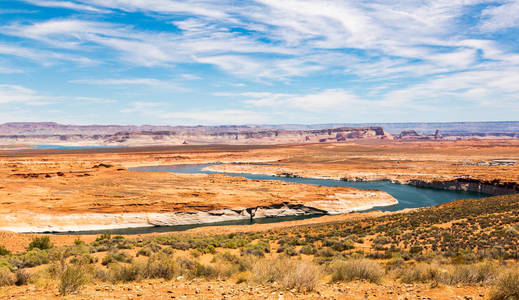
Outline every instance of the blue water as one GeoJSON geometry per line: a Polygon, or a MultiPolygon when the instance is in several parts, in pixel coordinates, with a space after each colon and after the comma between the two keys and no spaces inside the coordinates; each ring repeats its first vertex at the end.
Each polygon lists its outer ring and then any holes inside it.
{"type": "MultiPolygon", "coordinates": [[[[351,182],[335,180],[279,177],[264,175],[259,175],[244,173],[224,173],[204,171],[202,169],[213,164],[188,164],[184,165],[139,167],[128,169],[135,171],[169,172],[186,173],[225,174],[229,176],[239,176],[254,180],[275,180],[305,184],[311,184],[325,186],[344,186],[362,189],[375,189],[384,191],[390,194],[400,202],[396,205],[383,207],[376,207],[370,210],[393,211],[409,208],[414,208],[432,206],[459,199],[470,198],[480,198],[490,196],[485,194],[469,192],[440,190],[421,188],[405,185],[395,184],[385,181],[363,182],[351,182]]],[[[110,232],[113,234],[141,234],[159,232],[165,232],[182,231],[199,227],[213,226],[263,224],[297,220],[319,217],[321,215],[307,215],[305,216],[294,216],[270,218],[259,218],[252,220],[240,220],[201,224],[168,226],[163,226],[106,230],[83,231],[56,233],[54,234],[98,234],[106,232],[110,232]]]]}
{"type": "Polygon", "coordinates": [[[354,182],[325,179],[291,178],[243,173],[224,173],[205,171],[202,169],[212,164],[187,164],[185,165],[143,167],[133,168],[129,170],[140,171],[167,172],[188,173],[223,174],[230,176],[239,176],[255,180],[276,180],[304,184],[309,184],[332,187],[337,186],[352,187],[360,189],[371,189],[382,190],[393,196],[399,203],[391,206],[377,207],[370,210],[395,211],[407,208],[415,208],[439,205],[443,203],[455,200],[469,198],[479,198],[488,197],[489,195],[480,193],[459,191],[442,190],[416,187],[408,185],[397,184],[386,181],[354,182]]]}

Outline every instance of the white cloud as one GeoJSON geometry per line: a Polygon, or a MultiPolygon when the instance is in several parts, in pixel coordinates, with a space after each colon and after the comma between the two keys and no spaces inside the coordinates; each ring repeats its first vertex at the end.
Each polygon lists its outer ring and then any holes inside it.
{"type": "Polygon", "coordinates": [[[79,4],[74,2],[68,1],[62,1],[40,0],[22,0],[24,1],[34,5],[46,7],[63,8],[74,10],[93,12],[100,13],[106,13],[109,11],[101,9],[88,5],[79,4]]]}
{"type": "Polygon", "coordinates": [[[168,123],[182,124],[197,125],[201,124],[214,125],[229,125],[252,124],[263,124],[273,120],[269,116],[256,111],[246,110],[236,110],[230,109],[228,110],[209,110],[195,111],[173,112],[159,114],[158,116],[163,119],[168,120],[168,123]]]}
{"type": "Polygon", "coordinates": [[[151,78],[123,78],[121,79],[88,79],[72,80],[69,82],[78,84],[101,85],[139,85],[156,86],[167,85],[167,83],[163,81],[157,79],[151,78]]]}
{"type": "Polygon", "coordinates": [[[503,4],[489,7],[483,10],[482,15],[485,19],[480,25],[481,30],[485,31],[492,32],[500,30],[519,26],[519,1],[515,0],[507,0],[503,4]]]}
{"type": "Polygon", "coordinates": [[[71,54],[48,51],[41,49],[36,50],[25,47],[21,47],[16,45],[5,43],[0,43],[0,54],[25,58],[31,60],[36,61],[44,65],[49,66],[54,64],[59,61],[67,61],[77,63],[81,65],[92,65],[96,63],[95,60],[85,57],[71,54]]]}
{"type": "Polygon", "coordinates": [[[188,80],[198,80],[202,79],[202,77],[192,74],[181,74],[181,77],[188,80]]]}
{"type": "Polygon", "coordinates": [[[50,97],[40,95],[35,91],[24,87],[19,85],[0,84],[0,104],[22,104],[34,106],[46,105],[51,103],[55,103],[57,99],[50,97]]]}
{"type": "Polygon", "coordinates": [[[115,100],[103,98],[89,97],[75,97],[72,99],[79,101],[79,102],[92,103],[112,103],[116,102],[115,100]]]}

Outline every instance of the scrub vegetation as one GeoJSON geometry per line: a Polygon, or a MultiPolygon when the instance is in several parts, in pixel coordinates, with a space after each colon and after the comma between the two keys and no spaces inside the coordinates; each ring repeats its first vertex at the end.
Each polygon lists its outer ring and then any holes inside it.
{"type": "Polygon", "coordinates": [[[84,243],[79,239],[71,246],[55,247],[47,236],[35,238],[24,253],[12,253],[0,246],[0,286],[33,284],[54,286],[61,295],[78,292],[85,285],[95,282],[103,282],[114,284],[152,279],[172,280],[177,279],[229,280],[237,284],[264,285],[276,284],[280,289],[306,293],[327,282],[363,281],[378,284],[391,280],[406,284],[426,283],[432,286],[449,285],[485,286],[491,288],[491,299],[516,299],[519,294],[519,267],[517,254],[519,238],[519,194],[472,200],[462,200],[435,207],[359,220],[297,226],[269,231],[213,235],[180,233],[128,239],[122,236],[101,235],[92,243],[84,243]]]}

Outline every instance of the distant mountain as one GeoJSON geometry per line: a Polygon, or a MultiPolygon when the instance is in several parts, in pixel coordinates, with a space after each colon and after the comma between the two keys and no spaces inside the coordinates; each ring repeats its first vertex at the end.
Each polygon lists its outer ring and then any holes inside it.
{"type": "Polygon", "coordinates": [[[66,125],[53,122],[11,122],[9,123],[0,124],[0,134],[7,135],[24,134],[22,135],[61,134],[114,134],[120,132],[158,131],[177,131],[188,132],[192,131],[199,132],[212,132],[231,131],[255,128],[261,128],[257,126],[188,126],[148,125],[142,125],[138,126],[134,125],[66,125]]]}
{"type": "Polygon", "coordinates": [[[263,128],[300,130],[303,129],[318,129],[342,127],[363,127],[376,126],[383,127],[386,133],[396,135],[403,131],[414,130],[418,133],[424,135],[434,134],[439,129],[441,132],[453,135],[458,133],[462,134],[471,133],[519,133],[519,121],[503,121],[501,122],[445,122],[423,123],[416,122],[406,123],[338,123],[320,124],[306,125],[296,124],[274,125],[262,125],[263,128]]]}
{"type": "Polygon", "coordinates": [[[414,130],[419,134],[424,135],[429,135],[433,134],[438,130],[445,134],[490,133],[515,133],[519,132],[519,121],[504,121],[502,122],[457,122],[413,123],[337,123],[304,125],[304,124],[260,125],[240,125],[218,126],[194,126],[142,125],[138,126],[132,125],[66,125],[53,122],[13,122],[0,125],[0,134],[6,135],[23,134],[29,135],[50,134],[114,134],[120,132],[161,131],[198,132],[234,132],[254,129],[255,130],[263,129],[304,130],[315,130],[344,127],[383,127],[385,132],[394,135],[399,134],[403,131],[414,130]]]}
{"type": "Polygon", "coordinates": [[[256,126],[196,126],[192,127],[176,126],[133,126],[99,125],[82,126],[70,125],[62,125],[55,123],[7,123],[0,126],[0,145],[56,145],[79,146],[134,146],[157,145],[205,144],[273,144],[308,143],[326,143],[341,142],[353,139],[387,139],[393,137],[386,134],[382,127],[344,127],[329,129],[299,130],[267,129],[256,126]]]}

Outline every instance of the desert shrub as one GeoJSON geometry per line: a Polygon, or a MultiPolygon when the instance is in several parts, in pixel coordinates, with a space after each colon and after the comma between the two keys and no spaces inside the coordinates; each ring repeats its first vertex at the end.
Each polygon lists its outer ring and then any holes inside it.
{"type": "Polygon", "coordinates": [[[278,281],[282,278],[283,274],[286,270],[284,269],[287,267],[288,259],[261,259],[257,260],[253,263],[251,272],[252,272],[251,280],[256,283],[261,284],[270,283],[278,281]]]}
{"type": "Polygon", "coordinates": [[[31,278],[31,274],[25,270],[21,269],[15,272],[15,285],[19,286],[28,284],[31,278]]]}
{"type": "Polygon", "coordinates": [[[329,247],[325,247],[317,251],[315,255],[323,257],[332,257],[336,255],[336,253],[333,249],[329,247]]]}
{"type": "Polygon", "coordinates": [[[111,240],[111,233],[105,233],[101,234],[98,238],[97,236],[96,241],[109,240],[111,240]]]}
{"type": "Polygon", "coordinates": [[[294,247],[289,247],[285,249],[284,252],[287,256],[297,256],[298,254],[298,253],[294,247]]]}
{"type": "Polygon", "coordinates": [[[93,279],[96,280],[104,282],[106,282],[110,281],[110,274],[109,270],[104,269],[106,268],[95,267],[93,271],[93,279]]]}
{"type": "Polygon", "coordinates": [[[324,241],[323,239],[323,246],[329,247],[336,251],[342,251],[352,249],[354,248],[354,244],[353,241],[348,239],[344,240],[329,239],[325,239],[324,241]]]}
{"type": "Polygon", "coordinates": [[[295,289],[300,292],[310,292],[316,288],[321,278],[321,271],[319,267],[311,262],[301,261],[293,262],[289,267],[289,272],[286,272],[281,280],[281,286],[287,289],[295,289]]]}
{"type": "Polygon", "coordinates": [[[2,245],[0,245],[0,256],[5,256],[10,255],[11,252],[8,250],[2,245]]]}
{"type": "Polygon", "coordinates": [[[249,244],[244,247],[241,251],[241,256],[248,255],[252,255],[256,256],[263,257],[265,253],[270,253],[270,245],[268,242],[260,241],[254,244],[249,244]]]}
{"type": "Polygon", "coordinates": [[[148,256],[150,256],[154,253],[153,252],[149,247],[144,247],[140,249],[139,250],[136,254],[136,256],[140,256],[141,255],[150,257],[148,256]]]}
{"type": "Polygon", "coordinates": [[[61,295],[65,295],[76,292],[84,285],[88,282],[88,275],[84,266],[68,265],[59,277],[59,292],[61,295]]]}
{"type": "Polygon", "coordinates": [[[129,265],[125,265],[114,263],[109,265],[109,273],[108,275],[109,279],[112,283],[125,282],[130,282],[140,280],[143,278],[144,270],[143,272],[144,267],[140,264],[133,263],[129,265]]]}
{"type": "Polygon", "coordinates": [[[251,272],[251,280],[256,283],[261,284],[265,284],[277,282],[285,289],[296,289],[305,292],[313,290],[317,285],[321,277],[321,273],[318,266],[310,262],[293,260],[286,258],[278,258],[276,259],[265,259],[257,260],[253,265],[251,272]]]}
{"type": "Polygon", "coordinates": [[[208,279],[212,279],[217,278],[221,276],[220,270],[214,266],[210,265],[206,265],[198,263],[196,263],[194,270],[190,273],[190,277],[202,277],[208,279]]]}
{"type": "Polygon", "coordinates": [[[407,283],[416,283],[439,282],[441,273],[439,268],[435,265],[424,263],[419,263],[415,265],[415,264],[409,266],[403,270],[401,276],[402,282],[407,283]]]}
{"type": "Polygon", "coordinates": [[[97,262],[97,258],[92,256],[89,254],[79,254],[81,255],[76,255],[72,258],[70,259],[69,263],[80,265],[93,264],[97,262]]]}
{"type": "Polygon", "coordinates": [[[365,280],[375,283],[379,283],[383,275],[383,270],[378,263],[365,259],[355,258],[348,260],[339,260],[332,262],[329,268],[331,272],[332,276],[332,281],[342,281],[365,280]]]}
{"type": "Polygon", "coordinates": [[[301,254],[310,255],[311,255],[315,254],[317,250],[313,244],[309,245],[307,245],[301,248],[300,251],[301,254]]]}
{"type": "Polygon", "coordinates": [[[0,287],[3,286],[13,285],[15,282],[15,277],[11,271],[6,267],[0,267],[0,287]]]}
{"type": "Polygon", "coordinates": [[[498,273],[498,269],[494,263],[490,261],[471,265],[462,265],[456,266],[450,275],[447,284],[464,284],[468,285],[477,284],[489,284],[493,282],[497,279],[498,273]]]}
{"type": "Polygon", "coordinates": [[[39,248],[33,248],[33,249],[29,251],[19,258],[22,260],[17,262],[22,264],[17,267],[32,267],[44,264],[47,264],[49,261],[49,257],[48,252],[44,250],[40,250],[39,248]]]}
{"type": "Polygon", "coordinates": [[[496,284],[491,291],[490,299],[495,300],[514,300],[519,299],[519,269],[514,269],[506,272],[502,275],[498,279],[496,284]]]}
{"type": "Polygon", "coordinates": [[[102,259],[102,265],[108,265],[115,262],[121,262],[130,263],[132,262],[132,258],[124,252],[114,251],[113,251],[109,253],[102,259]]]}
{"type": "Polygon", "coordinates": [[[399,255],[394,255],[391,260],[386,263],[386,271],[388,271],[400,269],[404,266],[404,259],[399,255]]]}
{"type": "Polygon", "coordinates": [[[174,276],[180,272],[179,267],[176,261],[172,257],[165,254],[159,253],[161,254],[156,254],[150,257],[146,263],[144,268],[144,272],[143,277],[148,278],[162,278],[167,280],[171,280],[174,276]]]}
{"type": "Polygon", "coordinates": [[[52,245],[49,237],[48,236],[45,236],[41,237],[34,237],[29,245],[27,249],[28,251],[37,248],[43,250],[44,250],[52,248],[52,245]]]}

